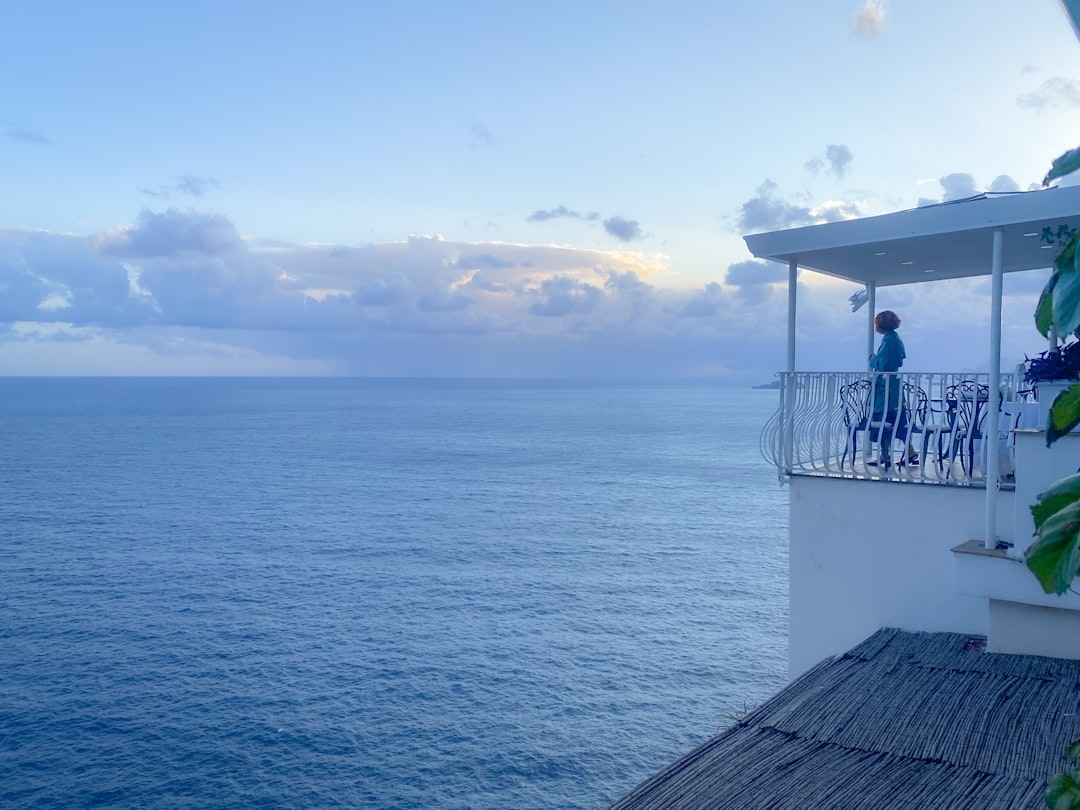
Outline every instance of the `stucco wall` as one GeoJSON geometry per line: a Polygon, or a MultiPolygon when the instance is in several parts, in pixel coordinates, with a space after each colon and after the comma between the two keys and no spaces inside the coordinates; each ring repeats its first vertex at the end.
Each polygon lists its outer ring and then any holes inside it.
{"type": "Polygon", "coordinates": [[[1016,476],[1015,529],[1020,546],[1026,549],[1033,541],[1034,524],[1029,508],[1041,493],[1055,481],[1078,472],[1080,465],[1080,433],[1071,433],[1061,438],[1048,449],[1045,445],[1045,433],[1041,430],[1019,430],[1015,435],[1016,476]]]}
{"type": "MultiPolygon", "coordinates": [[[[988,633],[988,600],[959,594],[954,587],[952,548],[968,539],[982,539],[986,491],[979,489],[795,476],[790,479],[790,630],[789,675],[794,678],[824,658],[847,650],[881,627],[891,626],[909,630],[988,633]]],[[[999,526],[1007,522],[1011,534],[1013,493],[1002,491],[999,495],[999,526]]]]}

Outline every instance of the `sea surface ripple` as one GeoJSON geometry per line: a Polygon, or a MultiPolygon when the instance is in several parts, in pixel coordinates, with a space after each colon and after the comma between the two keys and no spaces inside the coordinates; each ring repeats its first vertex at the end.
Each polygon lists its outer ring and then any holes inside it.
{"type": "Polygon", "coordinates": [[[601,808],[782,686],[787,665],[786,494],[757,451],[760,430],[776,402],[775,392],[688,385],[587,384],[582,382],[228,379],[7,379],[0,382],[0,799],[2,807],[443,808],[601,808]]]}

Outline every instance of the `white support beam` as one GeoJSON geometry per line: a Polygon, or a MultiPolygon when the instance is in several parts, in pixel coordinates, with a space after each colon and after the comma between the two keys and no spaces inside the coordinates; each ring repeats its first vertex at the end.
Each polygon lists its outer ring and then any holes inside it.
{"type": "Polygon", "coordinates": [[[1003,275],[1004,231],[997,227],[993,232],[992,255],[992,291],[990,321],[990,338],[989,399],[987,406],[987,416],[983,434],[983,443],[986,449],[986,490],[984,546],[989,549],[995,548],[997,540],[996,531],[997,500],[1000,486],[999,477],[998,437],[1000,422],[1001,338],[1002,289],[1003,275]]]}
{"type": "Polygon", "coordinates": [[[795,372],[796,324],[797,287],[797,279],[798,261],[794,258],[789,261],[788,300],[787,364],[786,371],[795,372]]]}
{"type": "Polygon", "coordinates": [[[867,371],[871,370],[869,363],[875,351],[875,329],[876,307],[876,283],[873,281],[869,281],[866,286],[868,297],[867,305],[868,313],[867,336],[867,371]]]}

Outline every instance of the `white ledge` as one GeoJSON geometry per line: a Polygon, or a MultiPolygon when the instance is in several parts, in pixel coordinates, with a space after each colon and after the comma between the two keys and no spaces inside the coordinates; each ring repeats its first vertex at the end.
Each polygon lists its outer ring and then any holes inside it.
{"type": "Polygon", "coordinates": [[[1045,593],[1034,575],[1023,562],[1010,558],[1004,550],[986,549],[980,540],[970,540],[952,549],[955,564],[954,583],[957,591],[963,594],[1010,602],[1069,610],[1080,611],[1080,594],[1073,592],[1058,595],[1045,593]]]}

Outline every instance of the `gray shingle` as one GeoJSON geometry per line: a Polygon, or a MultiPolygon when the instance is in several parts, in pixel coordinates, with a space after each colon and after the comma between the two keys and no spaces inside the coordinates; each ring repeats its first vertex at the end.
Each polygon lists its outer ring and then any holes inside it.
{"type": "Polygon", "coordinates": [[[1080,735],[1080,661],[987,653],[983,638],[944,633],[914,633],[885,628],[845,654],[820,663],[745,718],[738,726],[723,732],[646,781],[611,806],[613,810],[720,808],[915,808],[931,810],[938,808],[1042,808],[1046,778],[1063,767],[1062,755],[1069,742],[1080,735]]]}

